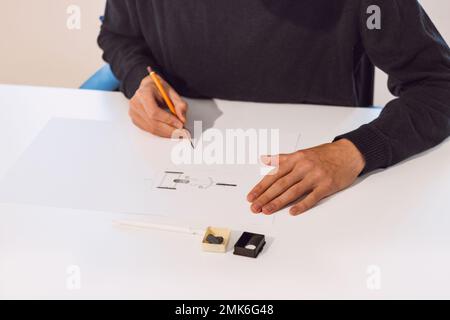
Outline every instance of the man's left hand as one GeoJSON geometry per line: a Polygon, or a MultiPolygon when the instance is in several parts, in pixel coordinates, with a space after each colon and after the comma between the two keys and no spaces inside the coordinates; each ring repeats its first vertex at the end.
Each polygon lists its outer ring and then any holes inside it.
{"type": "Polygon", "coordinates": [[[272,214],[297,200],[300,200],[290,208],[290,215],[298,215],[310,209],[322,199],[348,187],[353,183],[364,168],[365,161],[362,155],[352,142],[344,138],[335,142],[322,145],[309,149],[301,150],[291,154],[272,156],[266,156],[262,158],[263,163],[270,166],[276,166],[275,171],[268,175],[251,190],[246,199],[251,203],[251,210],[256,213],[272,214]]]}

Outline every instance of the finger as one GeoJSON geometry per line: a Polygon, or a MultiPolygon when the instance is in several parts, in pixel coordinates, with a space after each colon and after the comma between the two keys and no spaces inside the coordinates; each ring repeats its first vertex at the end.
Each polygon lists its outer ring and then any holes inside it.
{"type": "Polygon", "coordinates": [[[288,158],[289,157],[285,154],[280,154],[278,155],[265,155],[261,156],[261,159],[262,163],[268,166],[271,166],[278,167],[280,163],[286,161],[288,158]]]}
{"type": "Polygon", "coordinates": [[[131,118],[133,123],[139,128],[142,130],[149,132],[151,132],[151,129],[148,124],[135,109],[131,108],[129,114],[131,118]]]}
{"type": "Polygon", "coordinates": [[[258,184],[251,190],[247,196],[247,200],[250,202],[254,201],[263,193],[276,181],[287,174],[292,170],[293,166],[289,161],[290,158],[289,155],[283,154],[272,156],[270,155],[266,156],[262,156],[261,159],[266,165],[277,166],[267,174],[262,181],[258,184]]]}
{"type": "Polygon", "coordinates": [[[153,133],[158,136],[165,138],[182,138],[182,129],[175,128],[163,122],[153,120],[152,122],[151,120],[151,125],[153,128],[153,133]]]}
{"type": "Polygon", "coordinates": [[[168,86],[168,89],[167,89],[169,97],[172,101],[174,104],[177,116],[183,123],[186,123],[186,115],[188,107],[188,105],[178,94],[171,86],[168,86]]]}
{"type": "Polygon", "coordinates": [[[160,108],[155,98],[152,94],[140,94],[140,101],[143,106],[144,111],[145,110],[146,114],[149,119],[156,120],[164,123],[174,128],[182,129],[183,123],[174,115],[160,108]]]}
{"type": "MultiPolygon", "coordinates": [[[[175,108],[177,118],[184,124],[186,121],[186,114],[188,106],[187,104],[181,97],[165,80],[160,77],[163,86],[167,93],[175,108]]],[[[158,95],[157,99],[163,101],[162,97],[158,95]]]]}
{"type": "Polygon", "coordinates": [[[306,179],[304,179],[292,186],[286,191],[266,205],[262,209],[263,214],[271,214],[275,212],[280,210],[297,199],[298,199],[313,189],[313,185],[312,182],[306,179]]]}
{"type": "Polygon", "coordinates": [[[281,166],[274,174],[270,174],[270,173],[263,178],[249,193],[247,196],[247,201],[252,202],[256,199],[263,193],[274,183],[279,179],[286,175],[287,174],[292,170],[292,167],[285,166],[281,166]]]}
{"type": "Polygon", "coordinates": [[[296,216],[301,214],[309,210],[315,206],[319,201],[326,197],[326,193],[322,190],[318,188],[316,188],[302,200],[298,203],[293,206],[289,211],[291,215],[296,216]]]}
{"type": "Polygon", "coordinates": [[[170,137],[170,138],[174,140],[187,139],[187,140],[191,139],[191,137],[188,130],[182,129],[175,129],[170,137]]]}
{"type": "Polygon", "coordinates": [[[134,109],[130,109],[130,115],[134,124],[141,129],[148,132],[160,137],[169,138],[184,138],[182,130],[174,128],[164,123],[155,120],[147,119],[142,118],[140,114],[134,109]]]}
{"type": "Polygon", "coordinates": [[[132,118],[135,117],[140,117],[141,119],[142,120],[146,122],[146,121],[148,118],[148,117],[144,109],[143,105],[137,102],[133,102],[135,103],[131,103],[130,106],[129,114],[132,118]]]}
{"type": "Polygon", "coordinates": [[[261,195],[252,203],[251,209],[254,213],[258,213],[262,211],[264,214],[263,207],[265,206],[271,201],[287,190],[292,186],[298,182],[303,178],[303,175],[298,174],[297,172],[291,171],[290,173],[281,178],[276,181],[261,195]]]}

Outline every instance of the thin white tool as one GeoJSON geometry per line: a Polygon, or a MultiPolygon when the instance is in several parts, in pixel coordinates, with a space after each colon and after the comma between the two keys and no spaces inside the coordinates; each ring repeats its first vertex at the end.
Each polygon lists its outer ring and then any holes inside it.
{"type": "Polygon", "coordinates": [[[181,227],[168,225],[156,224],[149,223],[136,221],[114,220],[113,223],[114,225],[128,227],[136,228],[149,229],[164,231],[170,232],[190,234],[193,235],[203,235],[205,231],[203,230],[194,229],[187,227],[181,227]]]}

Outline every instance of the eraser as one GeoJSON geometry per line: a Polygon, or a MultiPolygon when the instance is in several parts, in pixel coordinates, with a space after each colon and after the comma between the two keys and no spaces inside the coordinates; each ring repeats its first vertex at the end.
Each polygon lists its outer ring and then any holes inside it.
{"type": "Polygon", "coordinates": [[[249,232],[244,232],[236,243],[234,247],[234,254],[253,258],[257,258],[260,253],[263,249],[266,243],[264,235],[251,233],[249,232]]]}
{"type": "Polygon", "coordinates": [[[220,236],[216,237],[215,235],[211,234],[209,234],[206,239],[207,242],[211,244],[222,244],[224,240],[224,238],[220,236]]]}
{"type": "Polygon", "coordinates": [[[204,251],[213,252],[226,253],[227,247],[231,234],[231,230],[223,228],[208,227],[205,232],[202,243],[202,247],[204,251]]]}

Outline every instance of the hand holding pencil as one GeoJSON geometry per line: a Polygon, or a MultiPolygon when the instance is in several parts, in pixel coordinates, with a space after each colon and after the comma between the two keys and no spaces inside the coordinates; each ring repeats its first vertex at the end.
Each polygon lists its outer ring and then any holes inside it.
{"type": "Polygon", "coordinates": [[[129,114],[134,124],[143,130],[162,137],[169,138],[174,137],[174,133],[186,132],[184,135],[179,134],[179,137],[190,138],[190,134],[187,130],[183,130],[186,122],[186,113],[188,108],[187,104],[167,82],[149,68],[149,75],[142,80],[140,86],[130,101],[130,105],[129,114]],[[167,105],[168,110],[164,110],[167,105]]]}

